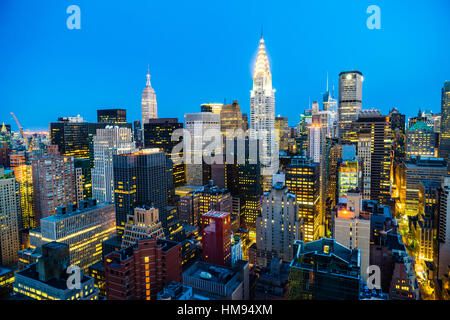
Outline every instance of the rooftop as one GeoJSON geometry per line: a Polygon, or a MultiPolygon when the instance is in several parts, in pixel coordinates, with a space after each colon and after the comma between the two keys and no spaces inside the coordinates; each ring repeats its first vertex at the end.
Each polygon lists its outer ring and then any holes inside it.
{"type": "MultiPolygon", "coordinates": [[[[18,275],[25,276],[23,277],[29,278],[47,285],[61,290],[65,290],[68,289],[67,286],[67,280],[70,275],[71,274],[62,273],[59,279],[53,278],[46,282],[39,280],[39,274],[36,269],[37,263],[33,263],[22,270],[16,273],[18,275]]],[[[82,276],[81,283],[84,283],[88,281],[93,278],[83,275],[82,276]]]]}
{"type": "Polygon", "coordinates": [[[197,262],[182,274],[184,276],[188,276],[192,278],[195,278],[207,281],[225,285],[233,279],[236,274],[236,272],[231,268],[211,264],[203,262],[197,262]]]}

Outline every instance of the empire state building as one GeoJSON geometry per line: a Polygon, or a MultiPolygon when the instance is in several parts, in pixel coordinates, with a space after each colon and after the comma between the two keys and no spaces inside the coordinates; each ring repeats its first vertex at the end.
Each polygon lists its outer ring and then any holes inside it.
{"type": "MultiPolygon", "coordinates": [[[[272,88],[272,76],[263,38],[261,37],[253,75],[253,90],[251,90],[250,110],[251,114],[251,138],[260,140],[260,156],[262,167],[262,175],[268,178],[269,182],[272,175],[278,170],[279,156],[278,146],[275,129],[275,89],[272,88]]],[[[264,190],[271,186],[265,185],[264,190]]]]}
{"type": "Polygon", "coordinates": [[[157,118],[157,106],[156,95],[154,90],[151,85],[150,80],[150,75],[148,71],[147,74],[147,82],[145,87],[143,91],[141,103],[142,119],[142,126],[149,121],[147,120],[157,118]]]}

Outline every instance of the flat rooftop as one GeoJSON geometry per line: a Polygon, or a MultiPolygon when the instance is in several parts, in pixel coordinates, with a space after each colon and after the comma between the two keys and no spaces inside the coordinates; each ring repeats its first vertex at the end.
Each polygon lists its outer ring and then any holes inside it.
{"type": "Polygon", "coordinates": [[[196,263],[183,273],[183,276],[188,276],[192,278],[200,279],[206,281],[217,283],[225,285],[237,274],[230,268],[211,264],[200,261],[196,263]]]}

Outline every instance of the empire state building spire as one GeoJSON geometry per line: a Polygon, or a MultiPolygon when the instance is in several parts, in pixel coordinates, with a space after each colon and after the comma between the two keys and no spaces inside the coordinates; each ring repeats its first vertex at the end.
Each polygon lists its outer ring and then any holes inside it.
{"type": "Polygon", "coordinates": [[[146,78],[147,76],[147,80],[146,85],[143,91],[141,103],[142,119],[142,126],[150,119],[157,118],[157,106],[156,95],[154,90],[151,85],[150,78],[149,68],[148,67],[146,78]]]}

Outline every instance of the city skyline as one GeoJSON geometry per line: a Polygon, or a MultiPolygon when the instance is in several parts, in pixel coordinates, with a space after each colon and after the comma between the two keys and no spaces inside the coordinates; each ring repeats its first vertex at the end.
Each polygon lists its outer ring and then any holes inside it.
{"type": "Polygon", "coordinates": [[[17,130],[10,113],[15,111],[25,130],[48,129],[48,123],[55,121],[60,116],[73,116],[79,114],[91,122],[95,121],[95,111],[100,108],[127,108],[128,121],[140,119],[140,98],[145,85],[148,64],[154,89],[158,94],[159,117],[177,117],[181,122],[185,113],[199,112],[202,103],[238,100],[244,113],[251,114],[248,93],[251,88],[252,74],[262,24],[277,95],[276,115],[288,117],[290,126],[295,125],[304,109],[325,91],[328,73],[330,89],[335,88],[334,98],[338,97],[338,75],[341,71],[358,70],[364,74],[362,109],[376,108],[386,115],[394,106],[408,117],[415,116],[418,109],[440,113],[440,88],[446,79],[445,54],[448,44],[442,40],[449,23],[442,8],[449,5],[441,1],[431,4],[420,1],[391,3],[379,3],[381,11],[381,30],[369,30],[366,26],[368,1],[351,2],[343,8],[327,0],[320,10],[317,4],[295,4],[287,13],[284,7],[274,7],[270,15],[252,3],[238,4],[253,10],[249,18],[244,19],[245,8],[237,10],[235,2],[215,10],[197,3],[188,8],[181,4],[172,10],[160,3],[150,5],[141,2],[118,11],[116,3],[105,5],[80,1],[82,30],[70,30],[66,28],[66,4],[55,5],[27,3],[27,10],[23,10],[20,3],[2,3],[4,13],[8,9],[8,16],[2,17],[0,35],[10,46],[10,50],[0,53],[0,61],[5,64],[0,79],[2,103],[1,118],[17,130]],[[205,13],[211,21],[220,21],[228,17],[236,17],[237,24],[201,24],[201,18],[205,13]],[[343,31],[355,41],[342,43],[343,31]],[[33,21],[39,28],[24,26],[24,21],[33,21]],[[378,66],[383,61],[385,71],[378,66]],[[314,23],[314,30],[307,27],[314,23]]]}

